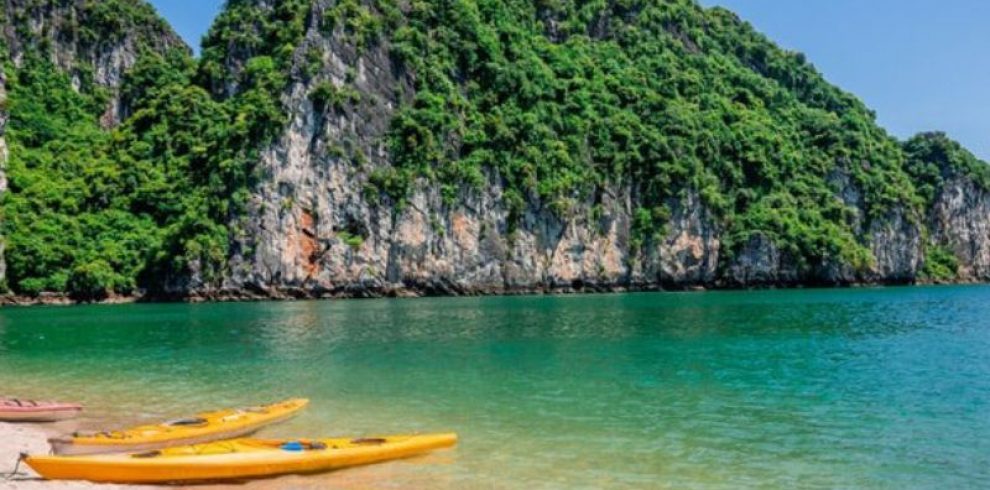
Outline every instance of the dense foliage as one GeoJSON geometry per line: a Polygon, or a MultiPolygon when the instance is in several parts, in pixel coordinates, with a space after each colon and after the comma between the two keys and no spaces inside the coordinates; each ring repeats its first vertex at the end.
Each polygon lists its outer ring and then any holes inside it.
{"type": "Polygon", "coordinates": [[[97,123],[105,101],[95,96],[86,96],[72,90],[68,76],[57,71],[46,61],[31,55],[8,79],[10,119],[8,129],[10,156],[8,167],[10,192],[5,195],[4,222],[9,252],[7,259],[12,286],[19,292],[64,291],[70,283],[87,282],[74,276],[99,274],[107,286],[122,292],[136,288],[135,279],[157,237],[149,220],[129,213],[120,191],[119,168],[108,155],[110,137],[97,123]]]}
{"type": "Polygon", "coordinates": [[[175,51],[169,60],[150,54],[136,67],[124,91],[132,99],[135,114],[113,132],[104,130],[98,123],[106,102],[104,97],[74,90],[68,76],[34,53],[8,78],[10,120],[8,128],[10,192],[4,196],[5,232],[8,242],[8,273],[11,286],[18,292],[33,294],[43,291],[67,291],[82,297],[102,296],[109,291],[128,293],[137,287],[142,275],[160,262],[166,269],[178,269],[162,261],[181,261],[202,252],[222,261],[226,253],[226,239],[204,199],[217,172],[209,168],[212,142],[222,140],[217,128],[225,127],[224,113],[206,92],[189,84],[192,63],[184,53],[175,51]]]}
{"type": "Polygon", "coordinates": [[[935,246],[930,248],[927,252],[924,263],[920,272],[920,278],[931,281],[950,281],[958,277],[959,267],[960,266],[958,257],[948,248],[935,246]]]}
{"type": "Polygon", "coordinates": [[[933,201],[946,179],[961,176],[971,179],[984,188],[990,188],[990,166],[976,157],[957,142],[950,139],[943,133],[921,133],[903,144],[906,155],[906,170],[917,184],[917,188],[921,197],[929,204],[933,201]]]}
{"type": "Polygon", "coordinates": [[[669,213],[668,204],[686,189],[695,189],[726,224],[729,254],[755,231],[769,236],[798,260],[811,263],[832,255],[860,267],[868,265],[869,253],[857,240],[851,213],[830,188],[832,176],[848,175],[863,192],[867,213],[877,217],[896,204],[917,204],[898,144],[876,125],[872,113],[853,97],[826,83],[801,55],[782,51],[724,9],[704,10],[689,0],[604,2],[497,0],[414,1],[406,20],[393,33],[394,50],[417,76],[416,99],[395,119],[393,145],[396,176],[388,180],[402,193],[415,176],[425,175],[445,183],[453,195],[459,182],[483,183],[484,168],[497,168],[509,187],[508,199],[519,207],[536,195],[564,214],[575,199],[600,191],[606,183],[632,186],[641,203],[636,228],[639,243],[656,237],[669,213]]]}
{"type": "MultiPolygon", "coordinates": [[[[416,0],[340,0],[335,2],[229,0],[204,41],[201,60],[182,52],[146,49],[119,89],[130,116],[110,131],[99,124],[110,93],[88,82],[82,65],[70,77],[51,64],[50,43],[37,41],[16,67],[8,61],[10,188],[3,201],[11,289],[23,294],[62,290],[84,298],[158,287],[196,272],[206,282],[220,277],[248,197],[258,178],[255,167],[259,152],[279,135],[287,119],[280,97],[291,81],[308,81],[323,63],[322,53],[299,48],[314,19],[324,33],[340,33],[358,50],[384,43],[414,83],[415,92],[393,119],[389,139],[392,165],[370,175],[369,200],[381,193],[400,203],[419,178],[439,182],[447,199],[455,199],[464,185],[485,186],[493,169],[504,182],[513,222],[529,203],[539,200],[561,215],[574,212],[576,200],[595,199],[609,186],[629,186],[636,200],[633,247],[645,246],[661,235],[673,201],[695,191],[723,223],[726,257],[738,251],[754,233],[768,236],[806,268],[830,257],[863,269],[872,259],[859,227],[899,206],[915,217],[932,199],[948,168],[960,170],[990,188],[987,166],[941,134],[922,135],[901,145],[876,125],[873,113],[854,97],[827,83],[800,54],[781,50],[725,9],[702,9],[692,0],[416,0]],[[854,185],[864,201],[856,207],[839,199],[838,187],[854,185]]],[[[159,21],[151,8],[139,0],[105,0],[80,3],[82,22],[72,30],[82,45],[105,46],[137,28],[142,38],[154,37],[159,21]]],[[[316,107],[339,107],[361,98],[353,89],[323,82],[308,95],[316,107]]],[[[945,250],[931,250],[928,276],[941,278],[956,268],[945,250]]]]}
{"type": "MultiPolygon", "coordinates": [[[[191,81],[198,65],[181,47],[162,52],[159,40],[170,33],[148,4],[133,0],[85,2],[61,35],[78,38],[79,57],[101,52],[127,35],[141,48],[141,56],[120,87],[120,97],[131,115],[114,130],[105,129],[105,111],[113,89],[92,83],[92,67],[80,58],[67,73],[52,64],[54,47],[45,33],[21,32],[16,40],[23,55],[18,66],[6,61],[9,120],[8,128],[10,191],[4,195],[3,234],[7,242],[8,284],[15,292],[34,295],[43,291],[67,292],[82,299],[101,298],[112,292],[126,294],[139,287],[159,286],[171,276],[181,276],[194,264],[208,277],[227,256],[227,240],[224,191],[218,142],[226,141],[225,129],[229,126],[225,108],[191,81]]],[[[31,7],[14,13],[26,17],[31,7]]],[[[34,14],[46,14],[41,3],[34,14]]]]}
{"type": "MultiPolygon", "coordinates": [[[[120,98],[128,105],[129,117],[110,132],[99,125],[110,91],[90,83],[75,89],[70,78],[48,62],[53,45],[25,30],[20,39],[34,41],[20,66],[7,65],[11,119],[8,134],[12,156],[9,166],[11,186],[4,203],[10,286],[19,293],[67,292],[81,298],[100,298],[112,292],[126,294],[138,287],[160,288],[170,281],[180,281],[194,269],[204,282],[218,280],[227,259],[230,239],[254,181],[253,164],[260,150],[278,134],[286,118],[278,98],[287,83],[291,53],[301,38],[308,2],[285,1],[270,9],[247,1],[230,1],[205,40],[202,61],[196,62],[181,48],[164,53],[146,48],[120,87],[120,98]],[[225,48],[236,43],[255,54],[235,71],[225,48]]],[[[136,0],[86,1],[77,12],[87,23],[68,30],[96,51],[130,33],[139,40],[164,35],[160,21],[149,4],[136,0]]],[[[18,12],[24,19],[15,25],[26,25],[29,8],[18,12]]],[[[84,63],[72,75],[86,72],[84,63]]]]}

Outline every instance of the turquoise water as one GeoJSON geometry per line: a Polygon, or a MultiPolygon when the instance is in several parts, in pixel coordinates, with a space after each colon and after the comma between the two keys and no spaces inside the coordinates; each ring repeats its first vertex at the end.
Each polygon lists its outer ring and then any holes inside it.
{"type": "Polygon", "coordinates": [[[480,298],[187,305],[142,305],[0,310],[0,392],[25,396],[80,400],[91,406],[83,427],[170,417],[203,409],[300,396],[312,398],[311,409],[291,423],[270,429],[265,435],[316,436],[455,430],[463,437],[457,450],[422,459],[292,481],[318,482],[319,487],[354,486],[354,474],[373,486],[442,488],[990,488],[990,287],[954,287],[541,297],[480,298]]]}

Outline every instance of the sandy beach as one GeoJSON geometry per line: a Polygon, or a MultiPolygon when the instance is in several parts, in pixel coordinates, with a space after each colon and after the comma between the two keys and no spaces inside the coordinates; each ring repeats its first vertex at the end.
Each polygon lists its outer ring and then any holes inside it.
{"type": "Polygon", "coordinates": [[[113,490],[122,488],[135,489],[148,489],[153,487],[148,487],[109,485],[99,485],[82,482],[57,482],[43,481],[25,465],[21,464],[17,475],[9,475],[14,469],[20,453],[39,454],[46,454],[49,450],[47,439],[60,431],[53,425],[12,424],[0,423],[0,476],[0,490],[23,490],[44,489],[61,490],[88,489],[113,490]]]}

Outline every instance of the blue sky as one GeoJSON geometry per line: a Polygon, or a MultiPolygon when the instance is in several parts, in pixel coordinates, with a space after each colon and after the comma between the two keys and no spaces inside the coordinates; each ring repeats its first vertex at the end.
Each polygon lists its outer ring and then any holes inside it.
{"type": "Polygon", "coordinates": [[[161,15],[169,21],[177,32],[193,47],[198,50],[201,39],[218,13],[223,3],[223,0],[149,0],[156,7],[161,15]]]}
{"type": "MultiPolygon", "coordinates": [[[[985,22],[990,16],[990,2],[980,0],[701,0],[705,6],[722,5],[736,12],[783,47],[804,52],[830,81],[860,97],[877,112],[880,123],[898,137],[905,138],[919,131],[944,130],[984,159],[990,159],[990,34],[985,22]]],[[[196,46],[222,4],[222,0],[151,0],[189,43],[196,46]]]]}

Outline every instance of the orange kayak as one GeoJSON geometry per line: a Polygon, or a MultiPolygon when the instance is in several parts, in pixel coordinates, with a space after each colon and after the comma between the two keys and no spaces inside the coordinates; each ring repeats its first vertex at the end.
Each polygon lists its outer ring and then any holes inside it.
{"type": "Polygon", "coordinates": [[[76,417],[83,409],[82,405],[66,403],[13,399],[0,399],[0,421],[9,422],[52,422],[70,419],[76,417]]]}

